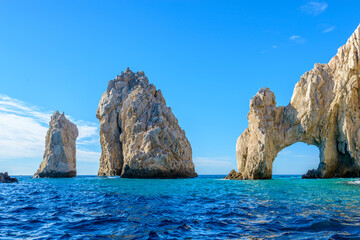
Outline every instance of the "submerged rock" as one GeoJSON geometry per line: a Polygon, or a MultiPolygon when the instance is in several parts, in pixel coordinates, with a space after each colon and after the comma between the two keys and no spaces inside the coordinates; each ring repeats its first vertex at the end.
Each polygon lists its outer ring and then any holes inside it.
{"type": "Polygon", "coordinates": [[[281,150],[297,142],[301,142],[317,146],[320,151],[320,162],[317,170],[308,172],[304,177],[321,178],[344,177],[359,177],[360,149],[360,59],[360,25],[349,39],[346,44],[339,49],[337,54],[332,58],[328,64],[315,64],[314,69],[304,74],[296,85],[289,105],[276,107],[275,94],[267,88],[261,90],[250,100],[250,110],[247,117],[249,125],[237,140],[236,149],[238,170],[244,179],[268,179],[272,177],[272,167],[274,159],[281,150]]]}
{"type": "Polygon", "coordinates": [[[65,117],[64,113],[60,114],[57,110],[52,116],[49,125],[50,126],[46,136],[45,147],[45,151],[43,156],[43,160],[38,171],[34,174],[34,178],[55,178],[76,177],[76,139],[78,136],[78,130],[76,125],[71,122],[65,117]]]}
{"type": "Polygon", "coordinates": [[[0,182],[3,183],[12,183],[16,182],[17,184],[18,180],[15,178],[11,178],[8,174],[7,172],[3,173],[0,173],[0,182]]]}
{"type": "Polygon", "coordinates": [[[178,126],[178,121],[172,112],[170,108],[166,106],[165,100],[160,90],[157,90],[155,86],[150,84],[143,72],[134,73],[128,69],[109,83],[107,91],[103,94],[98,107],[96,115],[100,122],[100,141],[102,149],[102,153],[100,161],[99,176],[110,176],[117,175],[128,178],[182,178],[197,177],[192,160],[192,151],[191,146],[182,129],[178,126]]]}

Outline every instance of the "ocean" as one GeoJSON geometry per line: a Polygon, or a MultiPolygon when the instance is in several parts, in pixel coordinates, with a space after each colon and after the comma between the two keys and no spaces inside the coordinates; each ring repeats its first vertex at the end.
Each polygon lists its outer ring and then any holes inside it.
{"type": "Polygon", "coordinates": [[[360,181],[356,179],[303,179],[299,176],[274,176],[272,180],[234,181],[222,180],[222,176],[202,176],[192,179],[124,179],[113,177],[80,176],[70,179],[32,179],[28,176],[18,176],[19,184],[0,184],[0,239],[360,239],[360,181]]]}

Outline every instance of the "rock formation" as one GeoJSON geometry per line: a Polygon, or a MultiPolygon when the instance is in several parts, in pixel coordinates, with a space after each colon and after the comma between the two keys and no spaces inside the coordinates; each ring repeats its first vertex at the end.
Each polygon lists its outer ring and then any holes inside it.
{"type": "Polygon", "coordinates": [[[3,173],[1,171],[0,176],[0,183],[12,183],[16,182],[17,184],[18,180],[15,178],[11,178],[8,174],[7,172],[3,173]]]}
{"type": "Polygon", "coordinates": [[[267,88],[261,90],[250,100],[250,110],[248,114],[248,127],[237,140],[236,149],[238,171],[242,175],[242,179],[268,179],[272,177],[272,167],[274,159],[281,150],[297,142],[301,142],[317,146],[320,152],[320,162],[317,170],[311,170],[303,177],[320,178],[345,177],[359,177],[360,149],[360,91],[359,87],[360,71],[360,25],[349,39],[346,44],[339,49],[337,54],[332,58],[328,64],[315,64],[314,69],[304,74],[296,85],[289,105],[276,107],[275,94],[267,88]]]}
{"type": "Polygon", "coordinates": [[[134,73],[128,69],[113,80],[109,81],[107,91],[103,94],[98,107],[96,115],[100,122],[100,141],[102,149],[102,153],[100,161],[99,176],[110,176],[117,175],[128,178],[185,178],[197,176],[194,169],[194,165],[192,161],[192,151],[191,146],[185,135],[185,132],[178,126],[178,121],[166,104],[161,91],[156,89],[154,85],[150,84],[143,72],[134,73]]]}
{"type": "Polygon", "coordinates": [[[243,178],[241,174],[241,173],[236,172],[234,169],[225,177],[224,178],[224,179],[229,180],[242,180],[243,178]]]}
{"type": "Polygon", "coordinates": [[[46,136],[45,147],[45,151],[43,156],[43,160],[38,171],[34,174],[34,178],[51,178],[76,177],[76,139],[78,136],[78,130],[75,124],[74,124],[67,119],[64,114],[60,114],[57,110],[52,116],[49,125],[50,127],[48,131],[46,136]]]}

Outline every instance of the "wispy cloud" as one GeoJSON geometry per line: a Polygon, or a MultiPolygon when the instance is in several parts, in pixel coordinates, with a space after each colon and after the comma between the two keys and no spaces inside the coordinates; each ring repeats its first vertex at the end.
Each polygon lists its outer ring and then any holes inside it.
{"type": "Polygon", "coordinates": [[[293,41],[297,43],[304,43],[305,41],[306,40],[302,37],[298,35],[293,35],[289,37],[289,40],[293,41]]]}
{"type": "Polygon", "coordinates": [[[318,24],[317,27],[323,34],[331,32],[335,30],[335,26],[333,25],[326,24],[322,23],[324,24],[318,24]]]}
{"type": "Polygon", "coordinates": [[[47,129],[39,120],[28,116],[24,116],[18,115],[12,113],[8,113],[0,112],[0,159],[8,159],[19,158],[34,157],[38,156],[41,158],[44,148],[45,136],[47,129]]]}
{"type": "Polygon", "coordinates": [[[196,167],[196,171],[200,174],[228,174],[232,169],[236,169],[236,159],[235,155],[232,159],[232,157],[194,157],[193,160],[196,167]]]}
{"type": "Polygon", "coordinates": [[[98,163],[100,158],[101,154],[100,152],[91,151],[86,149],[77,149],[77,161],[84,162],[89,162],[98,163]]]}
{"type": "Polygon", "coordinates": [[[28,117],[32,118],[37,119],[38,122],[44,123],[48,123],[51,116],[51,112],[44,111],[39,108],[40,107],[30,105],[26,103],[8,96],[0,94],[0,111],[1,113],[12,114],[20,116],[28,117]]]}
{"type": "Polygon", "coordinates": [[[322,13],[327,9],[328,5],[326,2],[313,1],[309,1],[308,3],[300,7],[300,10],[308,14],[316,16],[322,13]]]}
{"type": "Polygon", "coordinates": [[[301,37],[297,35],[292,35],[294,36],[290,36],[289,39],[292,40],[300,39],[301,37]]]}
{"type": "Polygon", "coordinates": [[[321,32],[325,33],[332,32],[335,28],[335,26],[331,26],[326,28],[321,32]]]}
{"type": "MultiPolygon", "coordinates": [[[[45,142],[45,136],[48,129],[48,125],[52,112],[44,110],[40,108],[10,97],[5,95],[0,95],[0,160],[8,159],[27,158],[38,158],[40,163],[42,158],[45,142]]],[[[86,149],[91,145],[98,144],[98,125],[95,123],[84,121],[76,121],[70,116],[66,116],[78,125],[79,135],[77,141],[77,145],[81,147],[77,153],[79,161],[93,161],[100,153],[86,149]]]]}
{"type": "Polygon", "coordinates": [[[79,131],[79,135],[77,139],[77,144],[83,146],[88,145],[99,144],[99,129],[98,124],[92,122],[84,121],[80,120],[80,121],[75,120],[70,116],[65,116],[69,119],[76,124],[79,131]]]}

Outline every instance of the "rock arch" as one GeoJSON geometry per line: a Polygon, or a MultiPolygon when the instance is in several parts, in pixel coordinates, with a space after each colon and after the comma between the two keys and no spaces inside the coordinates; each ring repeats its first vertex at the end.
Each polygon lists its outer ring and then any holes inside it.
{"type": "Polygon", "coordinates": [[[308,171],[307,177],[325,178],[338,177],[359,177],[360,173],[359,163],[360,159],[360,94],[359,87],[360,72],[360,25],[349,39],[346,44],[339,49],[337,54],[332,58],[328,64],[315,64],[314,69],[305,73],[295,87],[291,101],[286,107],[282,106],[277,107],[274,93],[267,88],[260,89],[250,102],[250,110],[247,117],[249,124],[248,128],[239,137],[236,144],[237,166],[241,179],[268,179],[272,177],[272,165],[275,158],[281,150],[295,143],[300,142],[317,146],[320,152],[320,162],[318,168],[314,171],[308,171]]]}

